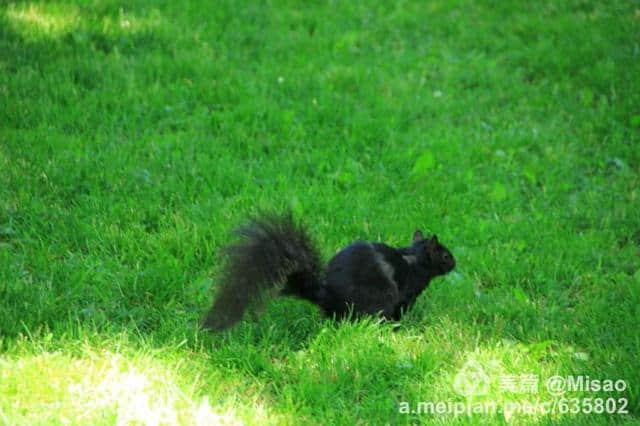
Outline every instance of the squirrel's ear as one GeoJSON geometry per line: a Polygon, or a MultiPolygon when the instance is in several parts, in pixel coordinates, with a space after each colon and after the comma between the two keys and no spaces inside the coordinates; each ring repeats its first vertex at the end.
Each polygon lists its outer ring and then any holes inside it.
{"type": "Polygon", "coordinates": [[[434,234],[431,238],[428,239],[426,247],[426,251],[432,256],[437,252],[438,248],[438,240],[437,235],[434,234]]]}
{"type": "Polygon", "coordinates": [[[420,241],[424,239],[422,232],[420,230],[416,230],[413,235],[413,241],[414,243],[420,241]]]}

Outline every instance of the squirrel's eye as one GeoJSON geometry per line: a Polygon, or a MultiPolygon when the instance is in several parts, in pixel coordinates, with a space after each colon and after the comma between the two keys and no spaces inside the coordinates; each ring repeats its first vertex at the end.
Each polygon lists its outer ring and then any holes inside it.
{"type": "Polygon", "coordinates": [[[448,260],[450,259],[450,254],[446,252],[443,255],[443,260],[447,261],[448,260]]]}

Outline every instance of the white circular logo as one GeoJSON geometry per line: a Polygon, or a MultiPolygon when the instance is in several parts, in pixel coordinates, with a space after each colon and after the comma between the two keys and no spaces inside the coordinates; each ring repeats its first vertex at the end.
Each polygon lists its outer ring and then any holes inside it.
{"type": "Polygon", "coordinates": [[[455,391],[463,396],[482,395],[486,394],[489,389],[489,376],[485,373],[481,364],[474,360],[468,360],[463,366],[457,374],[454,380],[453,385],[455,391]]]}

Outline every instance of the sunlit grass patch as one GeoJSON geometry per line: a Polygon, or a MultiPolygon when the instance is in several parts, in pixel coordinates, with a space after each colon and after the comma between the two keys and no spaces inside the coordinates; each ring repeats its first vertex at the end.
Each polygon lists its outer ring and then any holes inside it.
{"type": "Polygon", "coordinates": [[[133,10],[123,6],[104,14],[97,14],[96,10],[84,4],[35,2],[26,2],[22,3],[10,3],[5,11],[7,22],[16,33],[22,36],[25,40],[38,41],[59,41],[68,36],[74,43],[96,45],[101,49],[105,48],[104,43],[114,42],[110,39],[117,37],[147,37],[153,32],[163,31],[168,24],[164,19],[158,9],[133,10]]]}
{"type": "MultiPolygon", "coordinates": [[[[244,380],[240,380],[235,376],[221,373],[207,374],[207,359],[202,353],[133,348],[131,339],[122,336],[106,338],[108,348],[98,347],[86,342],[72,351],[39,349],[35,354],[25,339],[12,350],[12,354],[0,358],[0,393],[5,395],[0,403],[0,414],[12,424],[47,424],[51,423],[94,424],[133,424],[204,425],[271,424],[285,417],[269,408],[269,403],[244,380]]],[[[91,336],[90,340],[95,341],[99,336],[91,336]]],[[[50,337],[45,337],[45,341],[51,342],[50,337]]]]}
{"type": "Polygon", "coordinates": [[[81,24],[80,13],[78,8],[71,4],[39,3],[22,2],[20,3],[10,3],[6,10],[6,15],[11,25],[26,38],[38,38],[43,37],[58,38],[79,28],[81,24]]]}

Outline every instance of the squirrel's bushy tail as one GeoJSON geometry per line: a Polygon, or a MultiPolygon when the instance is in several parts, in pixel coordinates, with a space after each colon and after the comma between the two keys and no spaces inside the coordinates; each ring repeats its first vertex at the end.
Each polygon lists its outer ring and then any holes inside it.
{"type": "Polygon", "coordinates": [[[262,216],[254,219],[247,225],[236,230],[235,234],[241,238],[239,242],[228,246],[225,250],[228,260],[220,278],[220,285],[216,293],[213,305],[202,322],[202,327],[214,330],[222,330],[232,326],[241,319],[248,306],[257,302],[262,298],[264,291],[273,288],[279,284],[284,284],[282,292],[315,302],[320,285],[321,275],[321,263],[319,254],[305,230],[293,221],[291,214],[281,216],[262,216]]]}

